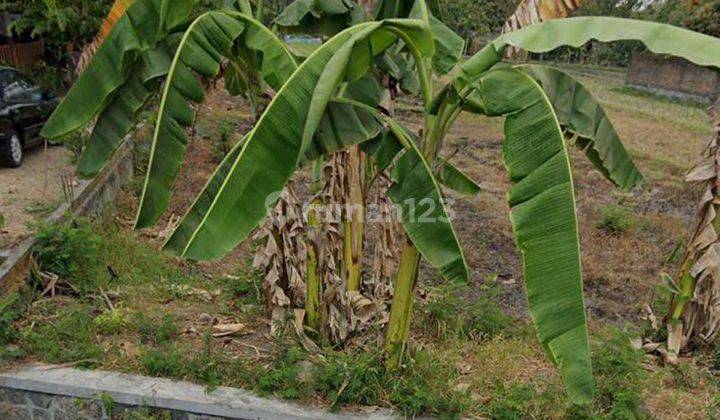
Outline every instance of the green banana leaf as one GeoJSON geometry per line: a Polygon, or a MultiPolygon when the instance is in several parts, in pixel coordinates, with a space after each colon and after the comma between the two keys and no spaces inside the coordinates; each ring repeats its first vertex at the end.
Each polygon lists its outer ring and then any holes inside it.
{"type": "Polygon", "coordinates": [[[136,124],[139,114],[145,107],[148,101],[158,90],[162,80],[167,74],[174,51],[174,47],[161,42],[156,49],[143,53],[142,58],[131,72],[129,77],[113,96],[107,106],[98,117],[86,147],[82,154],[78,163],[78,171],[81,176],[88,178],[95,176],[105,165],[113,155],[125,137],[136,124]]]}
{"type": "Polygon", "coordinates": [[[465,49],[465,40],[454,32],[428,10],[425,0],[416,0],[408,16],[410,18],[425,20],[427,19],[434,37],[435,48],[436,52],[433,58],[433,69],[438,75],[443,75],[449,72],[461,58],[465,49]]]}
{"type": "Polygon", "coordinates": [[[515,69],[500,69],[488,73],[472,86],[481,95],[486,115],[505,117],[503,157],[512,184],[507,196],[511,211],[510,216],[518,248],[523,260],[526,293],[530,312],[540,341],[558,367],[571,399],[576,402],[590,402],[593,395],[593,382],[583,294],[578,232],[572,175],[562,129],[549,99],[541,87],[527,74],[515,69]]]}
{"type": "Polygon", "coordinates": [[[308,148],[322,119],[331,96],[341,82],[357,80],[368,71],[374,55],[380,54],[397,40],[398,33],[402,33],[418,45],[425,56],[432,56],[433,50],[432,39],[426,26],[421,22],[410,20],[388,20],[357,25],[333,37],[305,61],[277,93],[246,142],[203,220],[193,233],[183,249],[171,249],[192,259],[208,259],[220,257],[240,243],[266,215],[266,198],[281,190],[293,174],[304,153],[308,148]]]}
{"type": "Polygon", "coordinates": [[[146,227],[154,223],[164,210],[171,194],[171,189],[183,161],[188,140],[185,128],[194,124],[195,113],[188,102],[203,102],[205,89],[196,73],[207,79],[214,78],[220,73],[222,59],[231,58],[242,48],[250,56],[259,75],[274,89],[279,90],[296,68],[294,60],[283,44],[262,24],[251,18],[236,12],[221,12],[207,12],[195,20],[186,31],[170,68],[159,106],[158,117],[151,150],[150,162],[141,196],[136,223],[137,228],[146,227]]]}
{"type": "Polygon", "coordinates": [[[286,7],[275,20],[276,24],[286,32],[323,35],[333,35],[350,26],[369,20],[363,8],[351,0],[295,0],[286,7]]]}
{"type": "MultiPolygon", "coordinates": [[[[376,128],[375,124],[369,123],[366,132],[349,133],[348,137],[355,137],[377,164],[387,167],[393,160],[397,163],[391,174],[392,184],[388,192],[389,197],[401,210],[401,223],[423,256],[450,281],[467,281],[468,275],[465,259],[445,207],[441,191],[431,172],[430,168],[421,155],[407,131],[400,128],[399,124],[393,122],[393,130],[386,130],[371,136],[366,135],[376,128]],[[407,148],[403,150],[403,143],[407,148]]],[[[228,175],[242,148],[242,142],[234,147],[218,168],[179,225],[165,244],[166,249],[184,249],[192,235],[204,218],[228,175]]],[[[375,122],[389,119],[377,112],[361,106],[352,106],[354,113],[362,114],[364,110],[375,118],[375,122]]],[[[348,107],[357,102],[341,100],[329,103],[329,108],[343,108],[348,107]]],[[[269,210],[272,206],[278,195],[271,195],[265,200],[269,210]]],[[[325,156],[335,150],[327,150],[325,156]]],[[[352,112],[344,110],[345,115],[352,112]]]]}
{"type": "MultiPolygon", "coordinates": [[[[329,143],[328,147],[319,146],[312,148],[314,156],[306,157],[306,162],[317,158],[337,151],[353,144],[359,144],[377,137],[380,133],[382,127],[379,121],[367,111],[361,108],[357,108],[345,103],[331,102],[328,106],[326,113],[315,137],[314,142],[329,143]],[[319,134],[326,130],[329,134],[319,134]],[[341,133],[334,130],[342,130],[341,133]],[[336,144],[331,142],[337,140],[336,144]]],[[[168,239],[164,247],[172,250],[184,249],[191,237],[202,221],[228,175],[244,144],[252,133],[248,133],[242,141],[235,145],[213,174],[196,200],[168,239]]]]}
{"type": "Polygon", "coordinates": [[[395,165],[390,176],[392,183],[388,191],[388,195],[399,210],[400,219],[405,231],[412,242],[421,254],[432,266],[436,268],[447,281],[468,282],[468,273],[466,261],[450,219],[446,210],[441,189],[429,165],[418,148],[409,131],[399,125],[388,117],[385,117],[391,132],[405,147],[400,156],[395,159],[395,165]]]}
{"type": "Polygon", "coordinates": [[[562,46],[579,47],[592,40],[607,42],[630,40],[641,41],[651,52],[681,57],[698,65],[720,68],[720,39],[670,25],[640,20],[606,17],[576,17],[548,21],[527,27],[520,30],[502,35],[462,65],[453,83],[458,92],[464,87],[501,60],[504,49],[509,45],[535,53],[547,52],[562,46]]]}
{"type": "Polygon", "coordinates": [[[444,162],[440,168],[436,173],[437,181],[442,185],[454,191],[468,195],[476,195],[481,191],[481,187],[468,176],[455,166],[448,162],[444,162]]]}
{"type": "Polygon", "coordinates": [[[576,144],[586,155],[596,168],[609,180],[622,189],[629,190],[641,186],[644,182],[643,177],[622,143],[618,134],[601,106],[588,90],[578,81],[566,73],[552,67],[536,65],[525,65],[516,67],[532,77],[542,86],[553,105],[557,116],[563,128],[577,137],[576,144]]]}
{"type": "Polygon", "coordinates": [[[76,131],[90,122],[109,106],[115,93],[127,82],[131,75],[131,71],[144,56],[144,52],[152,50],[170,33],[173,28],[183,23],[189,16],[197,0],[137,0],[132,4],[107,37],[88,66],[72,87],[62,102],[51,116],[43,128],[41,135],[51,140],[57,139],[76,131]]]}

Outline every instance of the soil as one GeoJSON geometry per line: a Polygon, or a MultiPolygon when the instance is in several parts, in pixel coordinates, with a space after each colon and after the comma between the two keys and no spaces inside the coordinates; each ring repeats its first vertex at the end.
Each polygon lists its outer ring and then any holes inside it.
{"type": "Polygon", "coordinates": [[[46,152],[42,146],[26,151],[25,158],[22,166],[16,169],[0,167],[0,211],[5,217],[5,226],[0,229],[0,249],[9,248],[33,233],[30,225],[40,217],[54,210],[63,198],[62,181],[63,176],[71,175],[75,172],[71,163],[71,152],[62,147],[49,147],[46,152]]]}

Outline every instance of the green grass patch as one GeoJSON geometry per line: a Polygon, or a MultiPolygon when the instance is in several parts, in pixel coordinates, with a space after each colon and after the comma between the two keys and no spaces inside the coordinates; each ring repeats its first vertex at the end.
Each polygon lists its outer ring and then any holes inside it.
{"type": "Polygon", "coordinates": [[[80,362],[78,366],[92,366],[100,362],[103,355],[103,350],[98,343],[97,338],[98,331],[93,320],[94,318],[91,313],[92,309],[89,305],[77,304],[61,309],[56,319],[48,322],[24,332],[24,343],[31,354],[41,355],[44,361],[52,363],[80,362]]]}
{"type": "Polygon", "coordinates": [[[624,85],[608,89],[613,92],[640,98],[649,99],[655,101],[671,104],[676,104],[694,108],[703,109],[707,108],[708,103],[697,99],[668,96],[654,93],[649,91],[624,85]]]}
{"type": "Polygon", "coordinates": [[[455,339],[487,339],[502,334],[510,335],[516,331],[516,321],[511,317],[505,314],[496,302],[500,289],[493,282],[483,287],[482,295],[468,299],[474,294],[467,285],[457,285],[440,287],[431,293],[431,298],[420,309],[421,320],[419,324],[432,336],[442,340],[455,339]]]}
{"type": "Polygon", "coordinates": [[[601,208],[601,219],[596,225],[597,228],[609,234],[620,235],[624,233],[632,227],[635,222],[633,213],[625,207],[618,205],[609,205],[601,208]]]}

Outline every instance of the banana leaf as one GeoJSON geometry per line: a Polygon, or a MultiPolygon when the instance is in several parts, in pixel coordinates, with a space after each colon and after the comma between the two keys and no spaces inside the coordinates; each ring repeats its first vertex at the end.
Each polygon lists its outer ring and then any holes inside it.
{"type": "Polygon", "coordinates": [[[551,67],[536,65],[524,65],[517,68],[533,77],[544,89],[554,108],[559,121],[565,130],[577,137],[575,144],[583,151],[594,166],[609,180],[622,189],[627,190],[641,186],[644,182],[643,177],[623,145],[617,132],[601,106],[588,90],[577,80],[560,70],[551,67]]]}
{"type": "Polygon", "coordinates": [[[295,0],[286,7],[275,20],[276,24],[286,32],[322,35],[333,35],[350,26],[369,20],[363,8],[351,0],[295,0]]]}
{"type": "Polygon", "coordinates": [[[523,260],[525,287],[530,313],[540,341],[558,367],[572,401],[583,403],[591,401],[593,396],[593,382],[583,293],[578,232],[573,183],[568,156],[560,123],[545,92],[530,76],[516,69],[502,69],[489,72],[471,87],[481,95],[486,115],[505,116],[503,158],[512,184],[507,196],[511,211],[510,216],[518,249],[523,260]]]}
{"type": "Polygon", "coordinates": [[[100,114],[110,103],[114,94],[126,83],[135,67],[145,52],[152,50],[177,26],[189,17],[196,0],[172,0],[172,8],[169,5],[171,0],[135,0],[120,19],[95,54],[93,58],[43,128],[41,135],[51,140],[58,139],[83,127],[100,114]]]}
{"type": "Polygon", "coordinates": [[[426,26],[421,22],[410,20],[390,20],[356,25],[332,38],[305,61],[277,93],[246,142],[203,220],[190,237],[183,249],[169,248],[185,256],[194,259],[209,259],[219,257],[233,248],[265,217],[267,208],[266,198],[281,190],[295,171],[304,153],[308,149],[325,113],[325,109],[337,87],[343,81],[351,82],[360,78],[368,71],[374,55],[380,54],[397,40],[397,31],[401,31],[418,45],[424,55],[430,57],[433,52],[432,39],[426,26]]]}
{"type": "Polygon", "coordinates": [[[437,180],[439,183],[453,191],[468,195],[476,195],[481,191],[481,187],[468,176],[455,166],[448,162],[444,162],[436,174],[437,180]]]}
{"type": "Polygon", "coordinates": [[[89,178],[95,176],[105,165],[113,155],[125,137],[136,124],[139,114],[145,107],[150,98],[158,91],[162,80],[167,74],[175,47],[167,45],[167,42],[161,42],[155,50],[144,53],[142,58],[132,71],[129,77],[113,96],[107,106],[98,117],[86,147],[82,154],[78,163],[78,172],[83,177],[89,178]]]}
{"type": "Polygon", "coordinates": [[[263,25],[250,17],[234,12],[208,12],[196,19],[187,30],[180,44],[170,69],[160,102],[157,121],[151,151],[150,162],[141,196],[136,224],[138,228],[152,225],[163,212],[171,194],[171,189],[184,158],[188,138],[184,128],[194,124],[195,113],[189,102],[203,102],[205,89],[196,73],[207,80],[216,77],[220,72],[222,59],[235,57],[241,48],[251,58],[252,64],[262,79],[278,91],[297,66],[282,42],[263,25]]]}

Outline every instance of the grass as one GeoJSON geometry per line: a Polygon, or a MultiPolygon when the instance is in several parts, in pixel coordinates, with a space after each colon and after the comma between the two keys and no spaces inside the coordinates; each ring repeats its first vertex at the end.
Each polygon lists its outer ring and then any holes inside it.
{"type": "Polygon", "coordinates": [[[609,234],[619,235],[624,233],[633,226],[634,220],[632,212],[625,207],[618,205],[609,205],[601,208],[601,220],[596,225],[597,228],[609,234]]]}

